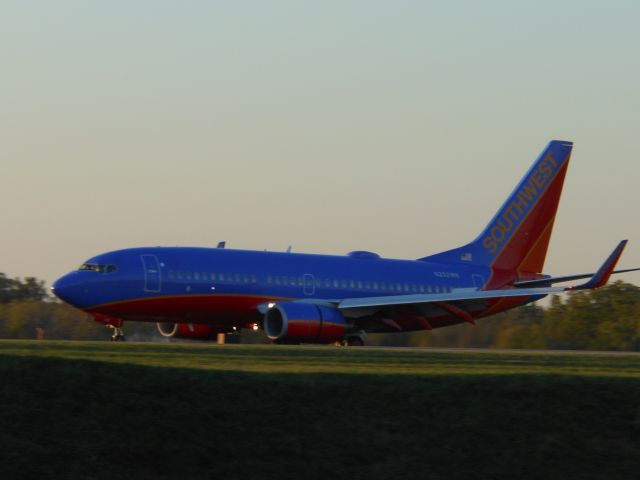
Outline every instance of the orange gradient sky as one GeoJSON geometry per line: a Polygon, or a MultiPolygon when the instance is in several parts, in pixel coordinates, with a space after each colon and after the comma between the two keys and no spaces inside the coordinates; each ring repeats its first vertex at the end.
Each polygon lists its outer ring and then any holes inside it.
{"type": "MultiPolygon", "coordinates": [[[[592,272],[622,238],[630,239],[620,267],[640,266],[640,227],[638,223],[640,152],[638,138],[640,119],[640,5],[636,2],[543,2],[301,1],[180,2],[174,1],[8,1],[0,4],[0,166],[0,271],[10,276],[36,276],[50,282],[93,255],[112,249],[149,245],[212,245],[224,239],[231,248],[286,250],[339,254],[366,248],[387,257],[417,258],[465,243],[478,235],[550,138],[576,142],[546,266],[547,274],[592,272]]],[[[619,277],[640,284],[640,273],[619,277]]]]}

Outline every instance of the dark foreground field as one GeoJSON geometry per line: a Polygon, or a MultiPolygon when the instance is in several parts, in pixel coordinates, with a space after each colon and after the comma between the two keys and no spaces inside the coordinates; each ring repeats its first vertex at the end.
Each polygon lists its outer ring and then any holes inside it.
{"type": "Polygon", "coordinates": [[[40,342],[0,341],[0,479],[198,479],[202,478],[357,479],[427,478],[432,479],[522,479],[527,478],[640,479],[640,356],[380,350],[363,349],[40,342]]]}

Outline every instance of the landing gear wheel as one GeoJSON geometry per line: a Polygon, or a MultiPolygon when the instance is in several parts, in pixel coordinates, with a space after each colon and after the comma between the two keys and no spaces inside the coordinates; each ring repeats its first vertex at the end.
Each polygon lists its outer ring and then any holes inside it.
{"type": "Polygon", "coordinates": [[[121,328],[116,327],[112,327],[113,329],[113,334],[111,337],[111,341],[116,342],[124,342],[125,340],[124,330],[121,328]]]}
{"type": "Polygon", "coordinates": [[[363,330],[363,332],[346,336],[342,341],[342,346],[355,346],[353,347],[361,346],[366,346],[366,334],[363,330]]]}

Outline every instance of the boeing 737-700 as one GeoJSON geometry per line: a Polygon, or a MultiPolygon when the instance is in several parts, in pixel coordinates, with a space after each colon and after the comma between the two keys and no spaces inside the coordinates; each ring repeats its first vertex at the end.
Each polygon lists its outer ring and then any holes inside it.
{"type": "Polygon", "coordinates": [[[157,322],[160,333],[173,338],[209,339],[220,333],[234,332],[244,328],[262,329],[271,341],[283,343],[340,343],[363,346],[367,333],[429,330],[465,322],[473,324],[479,319],[567,290],[594,289],[604,285],[612,274],[638,269],[613,271],[626,243],[622,240],[596,273],[552,277],[542,272],[572,148],[571,141],[551,141],[479,236],[464,246],[414,260],[387,259],[369,251],[356,251],[340,256],[226,249],[222,243],[219,248],[157,247],[124,249],[95,256],[55,282],[51,289],[60,299],[91,314],[95,320],[113,328],[113,340],[124,340],[123,323],[129,321],[157,322]],[[566,287],[552,285],[582,279],[587,281],[576,286],[566,287]]]}

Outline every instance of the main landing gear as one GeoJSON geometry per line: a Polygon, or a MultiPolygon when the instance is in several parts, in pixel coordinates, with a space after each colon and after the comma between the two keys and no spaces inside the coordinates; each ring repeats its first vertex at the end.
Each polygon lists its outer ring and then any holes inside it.
{"type": "Polygon", "coordinates": [[[125,341],[125,337],[123,328],[119,327],[115,327],[111,325],[108,326],[113,329],[113,332],[111,337],[111,341],[116,342],[121,342],[125,341]]]}
{"type": "Polygon", "coordinates": [[[354,334],[347,335],[340,343],[343,346],[366,346],[366,332],[362,331],[361,332],[354,334]]]}

